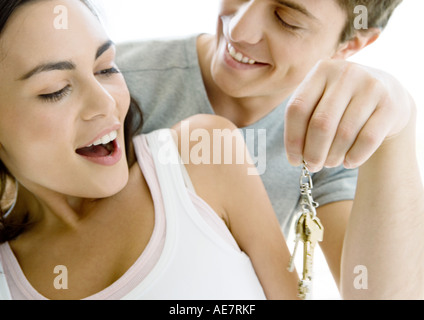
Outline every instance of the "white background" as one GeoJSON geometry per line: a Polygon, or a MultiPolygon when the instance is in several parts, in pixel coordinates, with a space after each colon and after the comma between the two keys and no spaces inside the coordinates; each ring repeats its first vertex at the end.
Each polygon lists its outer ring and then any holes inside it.
{"type": "MultiPolygon", "coordinates": [[[[219,0],[94,0],[101,13],[110,36],[115,42],[120,42],[138,39],[178,37],[201,32],[214,33],[218,10],[219,0]]],[[[424,66],[423,60],[424,54],[423,36],[424,28],[424,0],[404,0],[393,16],[389,25],[377,42],[350,60],[384,70],[396,76],[412,94],[419,109],[417,136],[418,156],[422,170],[424,171],[424,92],[423,78],[424,66]]],[[[322,253],[318,249],[316,256],[314,294],[314,299],[339,299],[338,291],[322,257],[322,253]]],[[[298,270],[302,269],[297,261],[298,270]]],[[[292,241],[288,242],[292,247],[292,241]]]]}

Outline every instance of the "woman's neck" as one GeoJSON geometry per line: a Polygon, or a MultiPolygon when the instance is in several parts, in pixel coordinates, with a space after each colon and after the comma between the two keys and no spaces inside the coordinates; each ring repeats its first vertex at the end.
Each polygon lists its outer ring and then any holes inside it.
{"type": "Polygon", "coordinates": [[[37,225],[37,229],[40,227],[48,229],[59,228],[57,227],[63,228],[74,229],[78,228],[79,222],[84,218],[85,214],[96,200],[91,200],[73,197],[69,197],[52,191],[39,188],[36,192],[31,192],[20,184],[19,191],[19,203],[21,203],[17,215],[24,214],[28,215],[29,220],[33,225],[37,225]]]}

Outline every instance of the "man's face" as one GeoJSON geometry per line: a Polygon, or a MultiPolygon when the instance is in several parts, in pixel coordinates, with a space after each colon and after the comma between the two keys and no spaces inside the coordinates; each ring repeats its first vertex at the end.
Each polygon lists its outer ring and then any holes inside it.
{"type": "Polygon", "coordinates": [[[280,100],[288,97],[300,83],[315,64],[321,59],[331,58],[336,52],[339,42],[340,35],[346,23],[346,14],[334,0],[221,0],[217,34],[217,45],[212,62],[212,76],[215,83],[228,95],[237,98],[266,97],[275,97],[280,100]]]}

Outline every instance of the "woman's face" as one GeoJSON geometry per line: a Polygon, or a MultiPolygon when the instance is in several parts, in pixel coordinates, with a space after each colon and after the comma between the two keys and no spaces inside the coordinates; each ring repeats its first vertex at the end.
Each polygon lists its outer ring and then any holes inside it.
{"type": "Polygon", "coordinates": [[[80,0],[50,0],[46,1],[35,1],[20,8],[13,14],[0,38],[0,158],[11,172],[25,187],[34,192],[40,188],[75,197],[90,198],[102,198],[116,193],[126,185],[128,178],[128,169],[124,147],[123,124],[130,102],[130,96],[123,78],[114,65],[115,49],[96,17],[80,0]]]}
{"type": "Polygon", "coordinates": [[[342,29],[345,25],[346,15],[334,0],[222,0],[217,31],[218,41],[211,68],[213,80],[224,92],[233,97],[240,98],[276,96],[279,101],[291,94],[311,69],[320,59],[331,58],[335,52],[342,29]]]}

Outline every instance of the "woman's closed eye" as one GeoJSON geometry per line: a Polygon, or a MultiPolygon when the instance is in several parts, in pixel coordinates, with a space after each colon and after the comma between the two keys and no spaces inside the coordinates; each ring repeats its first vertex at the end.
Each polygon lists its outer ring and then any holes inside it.
{"type": "Polygon", "coordinates": [[[40,97],[43,101],[50,102],[57,102],[59,101],[70,93],[71,91],[72,90],[70,85],[68,85],[63,88],[62,89],[52,93],[47,94],[43,94],[39,95],[39,99],[40,97]]]}
{"type": "Polygon", "coordinates": [[[114,75],[112,74],[119,74],[120,72],[120,70],[119,69],[115,67],[110,67],[112,68],[105,69],[98,72],[97,71],[96,75],[108,76],[107,77],[114,75]]]}
{"type": "MultiPolygon", "coordinates": [[[[68,95],[72,90],[71,86],[69,85],[68,85],[63,88],[55,92],[47,94],[43,94],[39,95],[39,98],[47,102],[57,102],[59,101],[68,95]]],[[[97,76],[102,76],[109,77],[115,74],[119,74],[120,70],[119,69],[115,67],[110,67],[112,68],[104,69],[94,74],[97,76]]]]}

